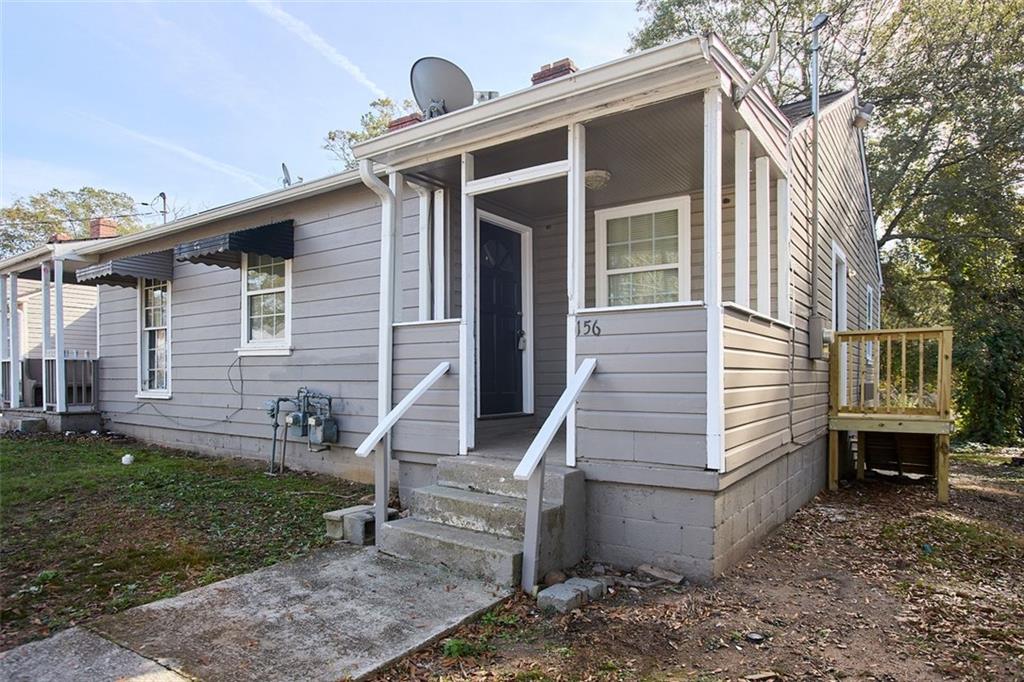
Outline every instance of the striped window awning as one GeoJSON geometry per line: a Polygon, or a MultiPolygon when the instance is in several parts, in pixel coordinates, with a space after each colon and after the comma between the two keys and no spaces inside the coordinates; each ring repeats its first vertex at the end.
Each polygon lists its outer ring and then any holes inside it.
{"type": "Polygon", "coordinates": [[[108,260],[78,269],[76,273],[77,281],[82,284],[105,284],[124,287],[136,287],[138,278],[144,278],[164,281],[171,280],[173,276],[173,250],[167,250],[108,260]]]}
{"type": "Polygon", "coordinates": [[[241,268],[241,254],[246,253],[291,259],[294,254],[294,225],[292,219],[252,228],[203,238],[177,245],[174,249],[174,258],[178,261],[185,261],[232,268],[241,268]]]}

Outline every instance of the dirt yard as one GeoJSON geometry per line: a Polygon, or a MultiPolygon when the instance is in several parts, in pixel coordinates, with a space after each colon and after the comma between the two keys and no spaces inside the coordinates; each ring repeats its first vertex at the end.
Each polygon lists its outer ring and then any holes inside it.
{"type": "Polygon", "coordinates": [[[0,436],[0,651],[51,634],[56,630],[306,553],[328,543],[321,515],[325,510],[348,506],[371,492],[370,487],[348,483],[332,477],[290,473],[274,478],[264,475],[262,466],[190,456],[184,453],[90,436],[76,438],[0,436]],[[135,463],[122,466],[121,456],[133,453],[135,463]]]}
{"type": "Polygon", "coordinates": [[[377,680],[698,680],[849,679],[900,680],[964,679],[977,680],[1024,680],[1024,467],[1011,465],[1012,452],[962,448],[953,459],[951,504],[938,505],[928,484],[871,480],[819,496],[712,587],[616,587],[614,596],[564,616],[545,616],[532,609],[533,601],[519,597],[433,647],[395,665],[377,680]]]}

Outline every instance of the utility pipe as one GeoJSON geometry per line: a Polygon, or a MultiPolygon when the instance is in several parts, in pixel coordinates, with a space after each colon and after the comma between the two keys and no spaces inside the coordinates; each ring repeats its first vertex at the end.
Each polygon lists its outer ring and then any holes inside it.
{"type": "Polygon", "coordinates": [[[819,31],[829,20],[828,13],[820,13],[814,17],[809,29],[812,35],[811,50],[811,93],[812,127],[813,132],[812,143],[811,229],[812,233],[811,294],[809,320],[809,358],[818,359],[823,358],[823,338],[824,322],[819,310],[819,259],[820,255],[819,202],[819,116],[820,112],[819,91],[819,54],[820,50],[819,31]]]}

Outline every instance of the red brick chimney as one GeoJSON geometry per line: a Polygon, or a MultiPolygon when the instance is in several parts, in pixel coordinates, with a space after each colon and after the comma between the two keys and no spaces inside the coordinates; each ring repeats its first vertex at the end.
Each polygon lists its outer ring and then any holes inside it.
{"type": "Polygon", "coordinates": [[[564,58],[550,64],[543,65],[538,72],[534,73],[531,78],[532,84],[535,85],[557,78],[574,73],[578,70],[575,64],[568,58],[564,58]]]}
{"type": "Polygon", "coordinates": [[[422,121],[422,114],[418,112],[415,112],[393,120],[388,123],[388,132],[409,126],[422,121]]]}
{"type": "Polygon", "coordinates": [[[90,221],[90,238],[97,239],[117,236],[116,222],[108,218],[92,218],[90,221]]]}

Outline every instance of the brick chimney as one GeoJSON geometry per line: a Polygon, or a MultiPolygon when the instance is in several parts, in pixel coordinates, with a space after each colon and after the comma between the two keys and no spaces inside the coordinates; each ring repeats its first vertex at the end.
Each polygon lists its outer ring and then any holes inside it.
{"type": "Polygon", "coordinates": [[[534,73],[531,78],[532,84],[536,85],[567,75],[574,73],[578,70],[575,64],[568,58],[564,58],[550,64],[543,65],[538,72],[534,73]]]}
{"type": "Polygon", "coordinates": [[[112,237],[117,236],[116,222],[108,218],[92,218],[89,225],[90,229],[90,238],[94,239],[112,237]]]}
{"type": "Polygon", "coordinates": [[[418,123],[422,121],[422,114],[418,112],[415,112],[393,120],[388,123],[388,132],[409,126],[418,123]]]}

